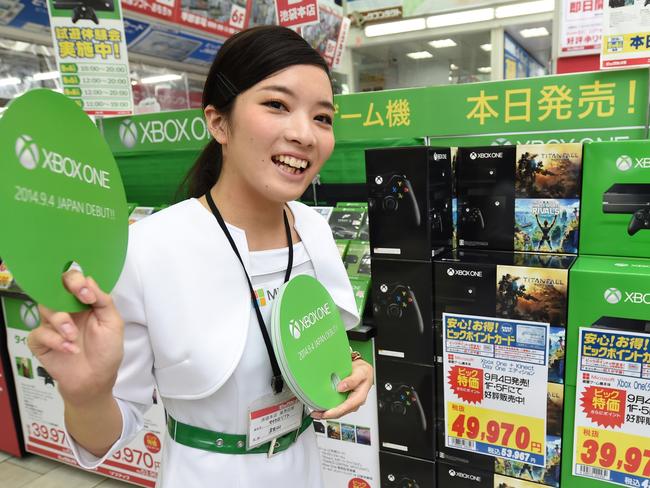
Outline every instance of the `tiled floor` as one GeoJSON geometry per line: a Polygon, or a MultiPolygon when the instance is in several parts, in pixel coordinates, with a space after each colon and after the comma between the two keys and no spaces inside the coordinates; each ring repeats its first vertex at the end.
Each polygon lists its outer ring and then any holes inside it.
{"type": "Polygon", "coordinates": [[[125,488],[134,486],[75,468],[38,456],[30,454],[21,459],[12,457],[0,451],[0,487],[7,488],[125,488]]]}

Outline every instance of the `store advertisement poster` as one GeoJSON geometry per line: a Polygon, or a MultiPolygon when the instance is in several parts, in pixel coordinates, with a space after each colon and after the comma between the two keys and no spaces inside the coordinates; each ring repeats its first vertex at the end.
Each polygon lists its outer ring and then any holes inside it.
{"type": "Polygon", "coordinates": [[[650,4],[645,0],[611,0],[604,6],[604,13],[600,67],[602,69],[650,65],[650,4]]]}
{"type": "Polygon", "coordinates": [[[0,4],[0,25],[4,25],[16,28],[34,31],[42,32],[44,26],[48,26],[49,24],[46,0],[3,0],[0,4]]]}
{"type": "MultiPolygon", "coordinates": [[[[650,487],[650,368],[650,335],[637,333],[589,328],[580,328],[576,390],[573,463],[572,470],[574,475],[625,486],[650,487]]],[[[613,294],[619,291],[611,288],[613,294]]]]}
{"type": "MultiPolygon", "coordinates": [[[[71,465],[78,466],[67,443],[64,427],[64,403],[58,392],[56,382],[27,347],[27,335],[41,322],[37,306],[34,302],[2,297],[5,322],[7,326],[7,341],[15,382],[24,439],[26,450],[35,454],[71,465]]],[[[162,443],[166,429],[164,409],[158,402],[153,389],[154,405],[145,415],[143,429],[130,443],[93,470],[99,474],[149,488],[154,488],[162,458],[162,443]]]]}
{"type": "Polygon", "coordinates": [[[318,0],[275,0],[276,10],[276,24],[287,27],[299,27],[319,22],[318,0]]]}
{"type": "Polygon", "coordinates": [[[602,38],[603,10],[604,0],[562,0],[562,4],[559,55],[561,57],[594,54],[599,54],[602,38]]]}
{"type": "Polygon", "coordinates": [[[124,9],[164,20],[173,21],[179,17],[180,9],[180,0],[120,0],[124,9]]]}
{"type": "Polygon", "coordinates": [[[181,2],[180,17],[177,21],[183,25],[205,31],[226,38],[244,29],[249,25],[251,14],[251,8],[252,0],[176,0],[181,2]]]}
{"type": "Polygon", "coordinates": [[[344,17],[341,8],[334,4],[324,3],[319,3],[319,12],[320,22],[316,24],[311,24],[301,28],[301,34],[306,41],[324,57],[330,67],[332,67],[341,42],[346,40],[341,38],[341,33],[344,17]]]}
{"type": "Polygon", "coordinates": [[[48,4],[53,44],[63,88],[63,93],[75,101],[90,115],[123,115],[133,113],[133,107],[126,40],[120,4],[118,0],[105,0],[87,5],[81,2],[72,2],[60,0],[48,0],[48,4]]]}
{"type": "Polygon", "coordinates": [[[489,456],[523,462],[533,466],[546,467],[546,455],[549,325],[544,323],[445,313],[443,317],[443,346],[445,421],[445,445],[451,448],[469,451],[489,456]]]}

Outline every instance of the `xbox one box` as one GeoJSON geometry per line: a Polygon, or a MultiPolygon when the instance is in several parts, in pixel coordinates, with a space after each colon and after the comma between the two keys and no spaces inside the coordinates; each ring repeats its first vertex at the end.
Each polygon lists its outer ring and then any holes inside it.
{"type": "Polygon", "coordinates": [[[335,239],[348,239],[350,240],[358,238],[360,228],[365,217],[365,212],[364,208],[354,207],[352,208],[334,208],[331,213],[329,219],[329,225],[335,239]]]}
{"type": "Polygon", "coordinates": [[[578,253],[581,175],[582,169],[582,144],[566,144],[522,145],[514,146],[459,148],[456,174],[458,198],[458,246],[470,248],[561,253],[578,253]]]}
{"type": "Polygon", "coordinates": [[[549,477],[544,478],[546,482],[532,481],[540,478],[529,465],[525,465],[517,477],[512,477],[495,472],[482,470],[473,465],[457,464],[437,461],[438,487],[459,488],[541,488],[546,485],[547,486],[559,487],[559,484],[554,481],[559,476],[560,464],[560,459],[556,452],[554,457],[557,461],[546,473],[554,473],[549,477]]]}
{"type": "Polygon", "coordinates": [[[404,147],[366,150],[366,177],[369,199],[369,230],[372,256],[393,259],[430,261],[432,256],[441,248],[449,248],[452,243],[452,183],[451,154],[449,148],[439,149],[428,147],[404,147]]]}
{"type": "Polygon", "coordinates": [[[375,362],[378,406],[379,450],[435,461],[434,437],[434,378],[433,367],[425,365],[400,362],[388,358],[377,357],[375,362]]]}
{"type": "Polygon", "coordinates": [[[436,488],[436,462],[419,459],[403,455],[380,451],[379,458],[382,488],[436,488]]]}
{"type": "Polygon", "coordinates": [[[567,341],[567,383],[565,409],[562,485],[578,488],[605,488],[613,485],[642,487],[650,485],[650,259],[637,258],[580,256],[570,273],[572,289],[569,302],[569,321],[567,341]]]}
{"type": "Polygon", "coordinates": [[[432,282],[431,263],[424,261],[405,261],[381,259],[372,259],[372,295],[374,324],[377,330],[375,341],[377,356],[390,357],[399,360],[434,365],[434,342],[432,320],[432,282]]]}
{"type": "Polygon", "coordinates": [[[362,275],[370,277],[371,271],[370,246],[369,241],[351,240],[348,247],[344,258],[343,259],[349,277],[362,275]]]}
{"type": "Polygon", "coordinates": [[[580,240],[581,254],[639,257],[643,258],[650,257],[650,141],[625,141],[621,142],[599,142],[585,145],[584,186],[581,225],[582,232],[580,240]]]}

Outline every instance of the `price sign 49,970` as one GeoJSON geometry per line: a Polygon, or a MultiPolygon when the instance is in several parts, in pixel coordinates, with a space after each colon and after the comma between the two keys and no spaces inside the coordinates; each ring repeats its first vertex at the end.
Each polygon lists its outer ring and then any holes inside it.
{"type": "Polygon", "coordinates": [[[454,403],[447,403],[447,446],[451,447],[519,461],[538,466],[545,466],[545,424],[544,419],[497,411],[469,405],[454,403]]]}

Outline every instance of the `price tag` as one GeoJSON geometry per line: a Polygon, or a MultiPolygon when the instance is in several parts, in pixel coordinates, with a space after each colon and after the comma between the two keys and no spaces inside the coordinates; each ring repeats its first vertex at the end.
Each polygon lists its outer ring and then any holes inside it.
{"type": "Polygon", "coordinates": [[[491,410],[459,403],[449,403],[446,417],[448,422],[449,442],[452,447],[456,446],[479,451],[477,444],[484,444],[487,453],[496,456],[519,461],[535,465],[543,465],[545,438],[545,426],[544,419],[491,410]]]}
{"type": "Polygon", "coordinates": [[[605,481],[623,486],[650,488],[650,397],[650,335],[624,331],[589,328],[580,328],[580,332],[574,436],[573,475],[605,481]]]}
{"type": "Polygon", "coordinates": [[[303,404],[289,391],[286,390],[278,395],[271,394],[264,397],[255,402],[249,409],[249,430],[247,438],[247,448],[249,450],[299,428],[302,422],[303,404]]]}

